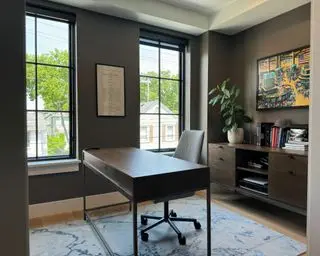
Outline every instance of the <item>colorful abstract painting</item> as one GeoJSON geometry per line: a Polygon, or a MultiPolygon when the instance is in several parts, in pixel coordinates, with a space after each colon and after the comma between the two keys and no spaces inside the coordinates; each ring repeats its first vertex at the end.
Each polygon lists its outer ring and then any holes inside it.
{"type": "Polygon", "coordinates": [[[305,107],[309,106],[310,78],[310,47],[305,47],[258,60],[258,77],[257,100],[257,110],[281,108],[300,107],[305,107]]]}

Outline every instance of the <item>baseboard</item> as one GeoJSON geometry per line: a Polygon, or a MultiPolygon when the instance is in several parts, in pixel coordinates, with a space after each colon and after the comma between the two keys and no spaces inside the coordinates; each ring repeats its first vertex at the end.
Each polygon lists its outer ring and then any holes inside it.
{"type": "MultiPolygon", "coordinates": [[[[82,197],[78,198],[75,198],[64,200],[45,203],[29,205],[29,219],[40,218],[42,217],[71,212],[77,212],[83,210],[83,198],[82,197]]],[[[87,201],[87,208],[93,208],[122,203],[128,202],[128,199],[122,195],[118,192],[113,192],[109,193],[90,196],[86,197],[87,201]]]]}

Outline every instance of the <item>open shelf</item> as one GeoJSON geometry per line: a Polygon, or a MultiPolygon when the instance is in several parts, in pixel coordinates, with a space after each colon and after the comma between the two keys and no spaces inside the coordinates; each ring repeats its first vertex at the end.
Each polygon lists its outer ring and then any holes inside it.
{"type": "Polygon", "coordinates": [[[245,167],[237,166],[237,170],[245,171],[248,172],[255,173],[263,175],[267,175],[266,176],[268,175],[268,171],[266,170],[254,168],[245,167]]]}
{"type": "Polygon", "coordinates": [[[244,194],[252,196],[250,197],[261,198],[268,198],[268,194],[266,193],[262,193],[264,192],[257,191],[253,189],[247,188],[242,186],[238,186],[236,190],[241,193],[244,194]]]}

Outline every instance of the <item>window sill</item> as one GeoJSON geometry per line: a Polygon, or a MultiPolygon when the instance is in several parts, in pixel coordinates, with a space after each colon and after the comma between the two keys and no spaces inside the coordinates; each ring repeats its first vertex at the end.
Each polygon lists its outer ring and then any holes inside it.
{"type": "Polygon", "coordinates": [[[164,155],[171,156],[172,157],[173,156],[175,152],[173,151],[169,151],[165,152],[158,152],[164,155]]]}
{"type": "Polygon", "coordinates": [[[68,159],[66,160],[55,160],[49,161],[29,162],[28,165],[28,176],[51,175],[50,174],[64,173],[75,172],[79,171],[79,164],[81,161],[77,159],[68,159]]]}

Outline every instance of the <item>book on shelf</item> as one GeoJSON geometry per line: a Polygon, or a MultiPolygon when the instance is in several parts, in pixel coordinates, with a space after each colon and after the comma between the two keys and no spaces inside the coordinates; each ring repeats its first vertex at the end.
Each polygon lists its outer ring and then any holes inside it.
{"type": "Polygon", "coordinates": [[[298,144],[287,143],[286,142],[285,147],[282,148],[285,149],[298,150],[307,151],[308,149],[308,145],[298,144]]]}
{"type": "Polygon", "coordinates": [[[253,177],[249,177],[241,179],[244,181],[253,183],[259,185],[264,186],[268,185],[268,180],[263,178],[253,177]]]}
{"type": "Polygon", "coordinates": [[[307,141],[296,141],[288,140],[288,143],[292,145],[309,145],[309,142],[307,141]]]}
{"type": "Polygon", "coordinates": [[[271,128],[270,137],[270,146],[274,148],[279,148],[295,150],[307,150],[308,142],[308,133],[307,128],[282,128],[274,126],[271,128]]]}

